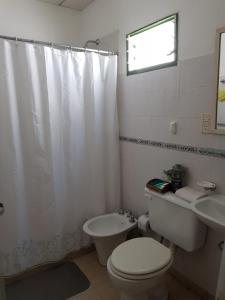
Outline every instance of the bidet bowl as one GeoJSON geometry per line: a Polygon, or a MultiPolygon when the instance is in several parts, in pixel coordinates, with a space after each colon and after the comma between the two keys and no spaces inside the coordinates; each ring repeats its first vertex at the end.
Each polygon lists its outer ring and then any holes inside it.
{"type": "Polygon", "coordinates": [[[95,245],[100,263],[105,266],[107,265],[107,261],[113,250],[120,244],[126,240],[128,232],[133,228],[137,226],[137,219],[135,222],[131,223],[126,215],[121,215],[116,213],[109,214],[103,215],[93,218],[89,220],[83,225],[83,229],[85,233],[92,237],[95,245]]]}

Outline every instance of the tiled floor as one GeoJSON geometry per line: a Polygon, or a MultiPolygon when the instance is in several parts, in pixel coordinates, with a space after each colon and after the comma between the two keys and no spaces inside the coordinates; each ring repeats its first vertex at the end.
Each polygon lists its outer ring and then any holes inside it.
{"type": "MultiPolygon", "coordinates": [[[[119,300],[119,296],[116,290],[112,287],[108,277],[106,268],[102,267],[98,262],[97,257],[95,252],[92,253],[74,260],[80,268],[85,274],[88,278],[90,280],[91,284],[90,288],[86,291],[76,296],[69,299],[70,300],[119,300]]],[[[170,294],[169,300],[202,300],[200,297],[180,284],[177,280],[170,275],[167,275],[166,280],[168,288],[169,288],[170,294]]]]}

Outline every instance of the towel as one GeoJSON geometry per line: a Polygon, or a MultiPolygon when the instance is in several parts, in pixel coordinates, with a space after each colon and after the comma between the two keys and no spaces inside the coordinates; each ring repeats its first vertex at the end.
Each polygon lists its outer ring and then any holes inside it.
{"type": "Polygon", "coordinates": [[[218,101],[223,102],[225,101],[225,89],[224,88],[220,88],[218,94],[218,101]]]}
{"type": "Polygon", "coordinates": [[[206,196],[206,193],[200,192],[193,189],[187,186],[177,190],[175,194],[176,194],[176,196],[190,203],[206,196]]]}

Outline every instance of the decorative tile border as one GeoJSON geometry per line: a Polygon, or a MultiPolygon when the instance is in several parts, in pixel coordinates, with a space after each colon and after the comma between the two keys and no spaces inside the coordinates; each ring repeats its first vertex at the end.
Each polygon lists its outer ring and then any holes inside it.
{"type": "Polygon", "coordinates": [[[120,136],[120,141],[132,143],[149,146],[154,147],[162,148],[177,151],[191,153],[206,156],[218,158],[223,159],[225,159],[225,150],[220,149],[208,148],[207,148],[185,145],[170,143],[156,141],[148,140],[137,138],[135,138],[120,136]]]}

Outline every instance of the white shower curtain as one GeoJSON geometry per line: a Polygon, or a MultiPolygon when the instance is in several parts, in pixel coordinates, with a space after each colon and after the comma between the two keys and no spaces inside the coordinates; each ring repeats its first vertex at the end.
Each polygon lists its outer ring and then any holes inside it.
{"type": "Polygon", "coordinates": [[[116,99],[117,61],[117,56],[104,56],[94,53],[64,51],[20,42],[9,41],[1,39],[0,44],[0,202],[4,202],[5,210],[4,215],[0,216],[0,273],[5,276],[20,272],[35,265],[60,259],[69,252],[87,246],[90,241],[82,232],[82,225],[89,217],[116,210],[119,205],[119,148],[116,99]]]}

